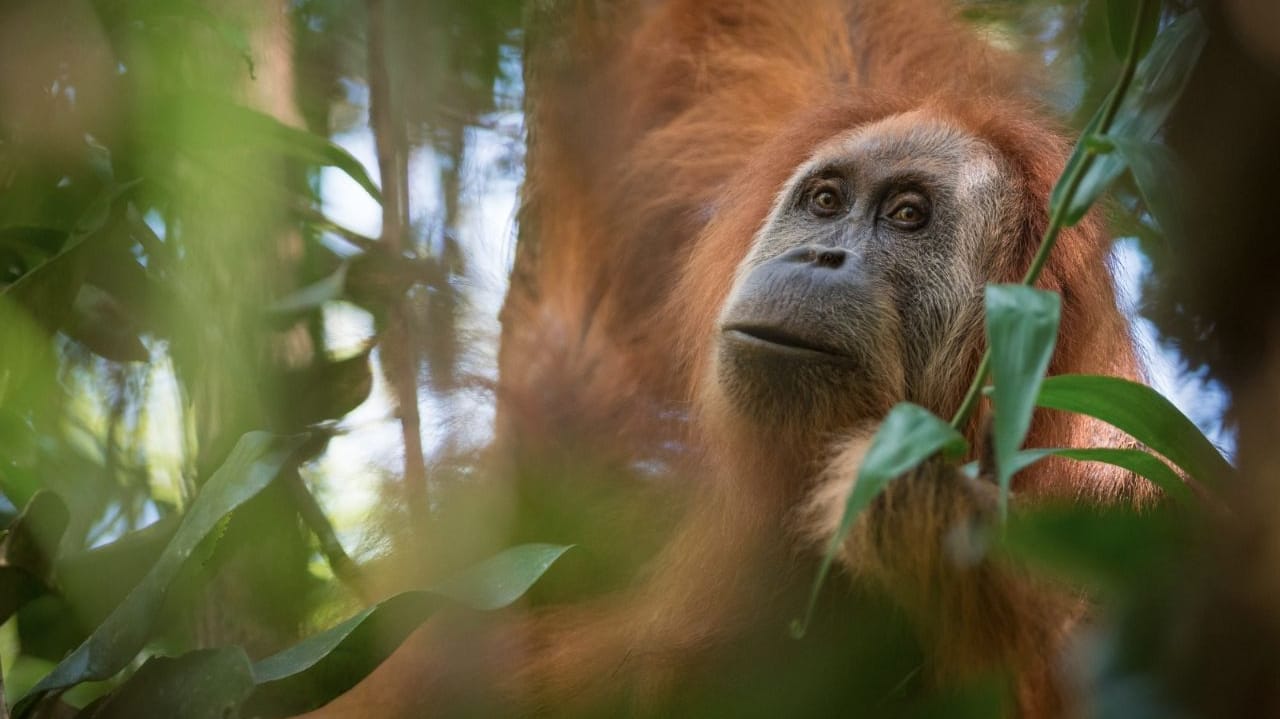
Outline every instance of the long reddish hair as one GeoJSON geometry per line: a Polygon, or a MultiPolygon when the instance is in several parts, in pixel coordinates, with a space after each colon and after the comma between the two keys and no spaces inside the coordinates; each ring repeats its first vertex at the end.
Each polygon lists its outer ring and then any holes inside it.
{"type": "MultiPolygon", "coordinates": [[[[363,685],[388,717],[385,697],[415,691],[402,716],[434,704],[467,672],[480,673],[520,710],[565,709],[619,692],[648,707],[686,670],[777,606],[778,587],[807,582],[812,566],[796,559],[796,502],[818,481],[847,479],[855,473],[866,438],[853,437],[825,453],[719,430],[703,401],[716,319],[742,258],[787,178],[824,140],[861,125],[913,111],[966,130],[996,149],[1016,190],[1003,207],[1012,229],[986,267],[991,281],[1020,281],[1047,227],[1049,196],[1070,152],[1066,133],[1037,102],[1035,64],[995,47],[958,21],[939,0],[673,0],[602,3],[580,0],[568,12],[534,19],[541,39],[528,58],[530,153],[521,216],[521,241],[503,314],[497,451],[537,455],[570,449],[613,457],[620,467],[673,440],[687,449],[674,475],[693,485],[682,526],[634,591],[515,620],[482,637],[468,636],[465,662],[436,626],[420,635],[363,685]],[[424,681],[416,662],[436,672],[424,681]]],[[[1052,677],[1050,654],[1079,607],[991,569],[959,576],[939,559],[941,532],[967,510],[960,498],[931,491],[888,501],[906,514],[900,525],[921,531],[883,561],[956,583],[934,620],[941,667],[1010,664],[1021,671],[1020,704],[1027,714],[1058,714],[1064,705],[1052,677]]],[[[1107,268],[1108,238],[1099,219],[1092,216],[1063,232],[1038,284],[1062,294],[1063,320],[1050,373],[1098,373],[1138,379],[1141,373],[1107,268]]],[[[1017,479],[1022,495],[1112,499],[1141,492],[1132,477],[1109,468],[1047,460],[1017,479]]],[[[1039,412],[1027,441],[1032,447],[1115,445],[1124,440],[1093,420],[1039,412]]],[[[949,383],[926,401],[945,416],[956,409],[984,349],[981,322],[975,322],[949,383]]],[[[359,717],[360,688],[327,716],[359,717]]],[[[984,408],[964,430],[977,446],[984,408]]]]}

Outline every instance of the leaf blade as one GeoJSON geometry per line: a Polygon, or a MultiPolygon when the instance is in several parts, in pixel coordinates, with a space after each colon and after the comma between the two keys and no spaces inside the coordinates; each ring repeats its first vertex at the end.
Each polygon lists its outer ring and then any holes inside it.
{"type": "Polygon", "coordinates": [[[1235,472],[1213,445],[1188,418],[1167,399],[1148,386],[1120,378],[1090,375],[1059,375],[1045,379],[1037,403],[1041,407],[1083,414],[1099,419],[1124,431],[1199,481],[1211,486],[1235,472]]]}
{"type": "Polygon", "coordinates": [[[818,595],[839,547],[848,536],[858,516],[894,479],[910,471],[938,453],[958,454],[964,451],[967,442],[950,424],[919,405],[902,401],[892,408],[875,434],[859,468],[858,475],[847,501],[837,532],[832,536],[814,581],[805,616],[791,625],[791,635],[796,638],[803,637],[814,612],[818,595]]]}
{"type": "Polygon", "coordinates": [[[207,481],[163,553],[142,581],[78,648],[60,662],[51,673],[34,686],[14,707],[14,717],[23,718],[45,694],[87,681],[106,679],[123,669],[143,647],[165,598],[169,585],[201,542],[229,512],[255,496],[270,484],[288,457],[303,442],[300,436],[283,440],[264,432],[250,432],[239,440],[226,461],[207,481]]]}
{"type": "Polygon", "coordinates": [[[500,609],[519,599],[572,545],[528,544],[510,548],[428,589],[400,593],[361,611],[350,618],[285,650],[254,664],[252,672],[259,693],[253,701],[271,707],[272,711],[303,711],[318,699],[328,701],[346,688],[343,680],[360,676],[383,659],[382,649],[393,649],[395,644],[442,606],[454,602],[482,611],[500,609]],[[370,640],[361,633],[376,633],[380,648],[366,649],[360,645],[370,640]]]}
{"type": "Polygon", "coordinates": [[[1099,462],[1125,469],[1143,477],[1170,496],[1175,502],[1185,505],[1194,501],[1195,497],[1191,489],[1175,471],[1157,457],[1141,449],[1127,448],[1094,447],[1090,448],[1053,448],[1024,450],[1019,452],[1014,461],[1016,472],[1048,456],[1057,456],[1081,462],[1099,462]]]}
{"type": "Polygon", "coordinates": [[[1009,494],[1014,470],[1013,459],[1029,430],[1038,392],[1056,345],[1061,309],[1058,294],[1021,285],[990,285],[986,288],[987,330],[994,384],[992,395],[995,406],[992,437],[999,491],[998,502],[1001,519],[1007,518],[1009,494]]]}

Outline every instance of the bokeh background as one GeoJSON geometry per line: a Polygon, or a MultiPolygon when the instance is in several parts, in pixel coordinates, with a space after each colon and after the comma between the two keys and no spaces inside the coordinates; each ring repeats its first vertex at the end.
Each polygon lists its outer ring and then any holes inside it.
{"type": "MultiPolygon", "coordinates": [[[[23,694],[93,630],[149,570],[199,491],[241,436],[254,429],[307,438],[263,495],[223,519],[179,580],[144,656],[233,644],[262,657],[438,569],[406,535],[451,513],[450,489],[473,480],[491,433],[499,312],[513,260],[526,133],[523,118],[526,3],[508,0],[7,0],[0,2],[0,527],[11,525],[41,490],[53,491],[65,507],[65,530],[24,566],[12,550],[0,573],[0,667],[10,701],[23,694]]],[[[963,12],[996,45],[1023,48],[1044,62],[1047,103],[1079,128],[1115,82],[1123,52],[1113,45],[1108,3],[1098,0],[966,0],[963,12]]],[[[1153,381],[1230,456],[1236,447],[1225,394],[1143,315],[1171,250],[1126,177],[1106,207],[1117,235],[1113,264],[1153,381]]],[[[82,707],[113,684],[77,686],[66,700],[82,707]]],[[[1166,23],[1190,8],[1173,0],[1160,6],[1166,23]]]]}

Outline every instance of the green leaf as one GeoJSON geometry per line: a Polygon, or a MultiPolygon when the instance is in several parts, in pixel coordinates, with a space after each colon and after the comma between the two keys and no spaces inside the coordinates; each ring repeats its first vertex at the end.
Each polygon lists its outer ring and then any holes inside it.
{"type": "Polygon", "coordinates": [[[72,303],[71,316],[64,321],[62,328],[65,333],[97,355],[116,362],[145,362],[149,360],[150,353],[139,337],[139,323],[131,316],[127,307],[108,292],[88,282],[83,282],[72,303]]]}
{"type": "Polygon", "coordinates": [[[1130,138],[1115,137],[1113,141],[1113,147],[1126,163],[1145,204],[1166,236],[1183,231],[1187,223],[1184,203],[1186,182],[1182,165],[1170,150],[1162,144],[1130,138]]]}
{"type": "Polygon", "coordinates": [[[1121,506],[1102,507],[1075,504],[1046,507],[1016,514],[998,539],[1001,548],[1018,559],[1049,570],[1062,578],[1104,591],[1119,592],[1151,582],[1171,560],[1176,563],[1182,527],[1177,520],[1162,512],[1143,511],[1121,506]]]}
{"type": "Polygon", "coordinates": [[[0,283],[8,283],[57,254],[67,239],[66,231],[53,228],[25,226],[0,227],[0,283]]]}
{"type": "Polygon", "coordinates": [[[289,432],[321,422],[340,418],[356,408],[369,397],[373,384],[372,369],[369,363],[370,346],[350,358],[331,361],[324,357],[318,357],[311,366],[297,370],[281,373],[273,377],[272,384],[281,396],[295,398],[288,405],[280,408],[276,429],[289,432]],[[326,387],[326,392],[314,392],[315,387],[326,387]]]}
{"type": "Polygon", "coordinates": [[[195,21],[203,24],[214,31],[222,42],[237,53],[245,63],[250,79],[256,79],[256,71],[252,47],[244,28],[228,21],[217,13],[211,11],[209,7],[193,0],[184,0],[180,2],[161,3],[155,6],[158,9],[171,8],[177,16],[185,15],[195,21]]]}
{"type": "Polygon", "coordinates": [[[838,546],[847,536],[856,518],[893,479],[913,469],[937,453],[957,454],[963,451],[966,443],[961,435],[946,422],[922,407],[904,402],[895,406],[886,417],[874,438],[859,469],[858,477],[847,503],[833,547],[838,546]]]}
{"type": "Polygon", "coordinates": [[[493,610],[509,605],[525,593],[570,547],[561,545],[529,544],[509,549],[428,590],[405,592],[367,608],[349,619],[286,650],[262,660],[253,666],[256,683],[266,683],[280,680],[312,667],[339,646],[363,623],[382,608],[392,603],[405,603],[411,597],[426,599],[425,604],[437,605],[441,599],[450,599],[479,610],[493,610]]]}
{"type": "Polygon", "coordinates": [[[7,529],[0,544],[0,565],[24,568],[43,578],[48,577],[70,518],[68,508],[58,495],[48,490],[39,490],[23,508],[21,513],[7,529]]]}
{"type": "Polygon", "coordinates": [[[1196,479],[1208,485],[1215,485],[1232,474],[1233,469],[1212,444],[1189,419],[1168,400],[1150,387],[1121,378],[1085,375],[1060,375],[1045,379],[1037,403],[1043,407],[1084,414],[1104,421],[1124,431],[1196,479]]]}
{"type": "Polygon", "coordinates": [[[23,719],[42,695],[84,682],[109,678],[125,667],[143,647],[161,610],[170,585],[186,561],[202,541],[227,514],[261,492],[275,477],[288,457],[302,442],[302,438],[281,439],[262,432],[251,432],[241,438],[224,464],[207,481],[163,553],[141,582],[92,634],[84,643],[59,663],[55,669],[18,702],[14,709],[14,717],[23,719]]]}
{"type": "Polygon", "coordinates": [[[895,405],[885,418],[873,439],[858,471],[858,475],[846,504],[839,527],[829,544],[818,571],[804,618],[793,623],[790,633],[797,638],[803,637],[811,620],[818,596],[836,553],[851,531],[856,519],[892,480],[912,470],[939,452],[956,456],[966,449],[965,439],[946,422],[919,405],[904,402],[895,405]]]}
{"type": "MultiPolygon", "coordinates": [[[[216,6],[207,6],[195,0],[94,0],[92,4],[105,28],[112,30],[113,36],[122,26],[143,27],[158,37],[177,33],[190,34],[199,27],[207,28],[224,48],[237,54],[244,61],[250,79],[256,79],[252,47],[244,27],[226,18],[227,13],[215,12],[216,6]]],[[[214,47],[202,48],[202,52],[208,54],[214,47]]]]}
{"type": "MultiPolygon", "coordinates": [[[[124,599],[132,588],[138,585],[158,559],[181,524],[182,516],[176,513],[162,517],[144,528],[130,532],[112,542],[85,550],[65,553],[58,558],[55,571],[62,594],[75,607],[75,611],[83,626],[92,627],[106,619],[124,599]]],[[[81,636],[72,646],[79,643],[81,636]]]]}
{"type": "Polygon", "coordinates": [[[49,337],[28,311],[0,292],[0,421],[0,457],[0,489],[10,501],[19,506],[27,503],[43,483],[22,480],[17,476],[21,467],[31,468],[36,462],[35,457],[44,423],[62,415],[59,403],[63,393],[57,372],[60,365],[49,337]]]}
{"type": "Polygon", "coordinates": [[[1034,449],[1019,451],[1013,460],[1014,473],[1048,456],[1058,456],[1082,462],[1100,462],[1125,469],[1145,478],[1180,504],[1190,504],[1195,498],[1193,492],[1178,474],[1159,458],[1143,450],[1132,448],[1059,448],[1055,449],[1034,449]]]}
{"type": "Polygon", "coordinates": [[[180,717],[184,719],[222,719],[239,715],[236,710],[254,688],[249,659],[241,647],[223,647],[190,652],[176,658],[154,657],[146,661],[131,678],[93,709],[92,719],[132,719],[136,717],[180,717]]]}
{"type": "Polygon", "coordinates": [[[1160,129],[1183,91],[1208,37],[1202,16],[1195,10],[1181,16],[1156,38],[1149,53],[1138,66],[1130,92],[1123,99],[1113,128],[1107,135],[1148,140],[1160,129]]]}
{"type": "MultiPolygon", "coordinates": [[[[140,178],[123,183],[110,185],[104,188],[89,205],[78,219],[73,230],[73,234],[87,236],[95,234],[104,227],[111,214],[111,210],[117,202],[142,182],[140,178]]],[[[70,248],[64,246],[64,251],[70,248]]],[[[75,241],[74,235],[71,241],[75,241]]]]}
{"type": "Polygon", "coordinates": [[[1078,32],[1074,33],[1079,42],[1077,56],[1080,63],[1080,78],[1083,82],[1079,104],[1073,111],[1076,124],[1083,125],[1089,118],[1089,111],[1103,99],[1114,85],[1120,64],[1111,45],[1108,13],[1111,3],[1107,0],[1084,0],[1080,11],[1078,32]]]}
{"type": "Polygon", "coordinates": [[[141,181],[137,180],[105,188],[77,220],[76,229],[62,245],[58,252],[23,275],[11,284],[0,289],[0,295],[9,297],[29,311],[43,327],[52,332],[61,328],[73,311],[73,304],[87,272],[85,253],[86,241],[98,236],[110,217],[112,207],[141,181]]]}
{"type": "Polygon", "coordinates": [[[1137,35],[1137,57],[1141,57],[1147,52],[1158,32],[1161,10],[1161,2],[1154,0],[1145,3],[1141,17],[1135,11],[1136,3],[1112,1],[1106,3],[1108,14],[1108,26],[1112,49],[1117,59],[1124,59],[1128,54],[1130,39],[1133,35],[1135,22],[1139,24],[1137,35]]]}
{"type": "Polygon", "coordinates": [[[999,491],[998,503],[1001,519],[1007,517],[1008,496],[1015,468],[1012,461],[1030,426],[1036,397],[1055,348],[1060,317],[1060,300],[1058,294],[1020,285],[989,285],[986,289],[986,320],[994,387],[992,392],[995,408],[992,438],[999,491]]]}
{"type": "Polygon", "coordinates": [[[571,546],[543,544],[527,544],[511,548],[460,573],[436,584],[430,591],[477,610],[489,611],[505,607],[523,595],[571,546]]]}
{"type": "Polygon", "coordinates": [[[173,102],[198,123],[199,131],[192,133],[190,137],[218,143],[209,150],[225,151],[227,143],[243,143],[262,148],[313,165],[334,167],[343,171],[375,199],[381,201],[380,190],[362,164],[348,152],[325,137],[287,125],[269,115],[213,97],[195,94],[175,96],[173,102]]]}
{"type": "Polygon", "coordinates": [[[1064,225],[1069,226],[1078,222],[1092,205],[1106,190],[1110,181],[1092,170],[1106,154],[1100,154],[1100,147],[1095,135],[1103,120],[1103,110],[1101,106],[1086,124],[1076,145],[1050,195],[1050,212],[1052,216],[1070,201],[1070,208],[1077,208],[1083,203],[1084,210],[1069,210],[1064,217],[1064,225]],[[1093,164],[1083,176],[1072,198],[1066,197],[1070,178],[1080,172],[1083,165],[1092,160],[1093,164]]]}
{"type": "Polygon", "coordinates": [[[987,719],[1012,715],[1011,699],[1006,678],[999,675],[979,675],[967,679],[963,683],[941,687],[926,694],[924,698],[916,701],[905,715],[906,719],[987,719]]]}
{"type": "Polygon", "coordinates": [[[260,711],[303,711],[331,699],[351,686],[375,667],[415,628],[441,606],[455,602],[483,611],[493,610],[509,605],[525,593],[570,547],[544,544],[529,544],[511,548],[427,590],[404,592],[368,608],[337,625],[254,665],[253,676],[260,689],[253,701],[260,711]]]}
{"type": "MultiPolygon", "coordinates": [[[[1133,83],[1121,101],[1115,121],[1107,133],[1107,141],[1114,144],[1125,139],[1147,141],[1153,138],[1165,121],[1182,91],[1207,38],[1202,18],[1194,11],[1183,15],[1156,38],[1149,53],[1137,68],[1133,83]]],[[[1065,172],[1051,195],[1051,206],[1056,209],[1069,201],[1064,217],[1065,225],[1070,226],[1080,221],[1094,203],[1124,171],[1127,165],[1124,157],[1118,153],[1096,154],[1090,149],[1091,137],[1099,131],[1103,114],[1108,103],[1104,103],[1089,122],[1067,165],[1069,171],[1090,156],[1094,158],[1072,198],[1065,198],[1066,181],[1075,173],[1065,172]]]]}
{"type": "Polygon", "coordinates": [[[36,493],[5,532],[0,534],[0,623],[4,622],[25,603],[48,591],[53,563],[61,540],[69,521],[68,508],[57,495],[45,489],[36,493]]]}

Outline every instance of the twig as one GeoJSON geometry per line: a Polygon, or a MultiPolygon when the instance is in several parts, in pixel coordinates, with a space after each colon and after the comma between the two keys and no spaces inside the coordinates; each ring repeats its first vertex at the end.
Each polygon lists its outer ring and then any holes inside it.
{"type": "Polygon", "coordinates": [[[312,493],[306,485],[296,467],[289,467],[281,478],[286,483],[300,517],[319,542],[321,551],[337,577],[341,581],[363,598],[369,599],[359,567],[350,557],[342,546],[332,525],[312,493]]]}
{"type": "MultiPolygon", "coordinates": [[[[1083,157],[1066,178],[1065,190],[1053,212],[1036,254],[1022,281],[1023,285],[1033,285],[1038,278],[1065,224],[1066,215],[1084,178],[1098,156],[1098,151],[1086,145],[1083,157]]],[[[1119,79],[1106,101],[1101,119],[1094,134],[1104,136],[1109,132],[1135,75],[1139,59],[1139,33],[1149,0],[1139,0],[1126,54],[1119,79]]],[[[966,393],[964,400],[951,421],[952,427],[959,429],[966,423],[975,409],[990,368],[991,352],[988,347],[984,353],[975,376],[966,393]]]]}
{"type": "Polygon", "coordinates": [[[299,200],[293,203],[290,208],[297,217],[311,225],[317,229],[333,233],[349,243],[366,252],[380,251],[382,247],[379,241],[359,233],[332,220],[306,202],[299,200]]]}
{"type": "MultiPolygon", "coordinates": [[[[383,198],[382,211],[382,244],[389,255],[403,255],[409,209],[406,140],[404,128],[393,112],[386,59],[386,22],[383,0],[367,0],[368,42],[368,68],[370,92],[370,120],[375,139],[383,198]]],[[[410,336],[410,307],[406,297],[392,303],[388,313],[388,325],[383,345],[383,365],[397,402],[405,455],[404,468],[404,488],[411,518],[418,527],[426,517],[428,497],[427,475],[421,438],[416,376],[417,358],[410,336]]]]}

